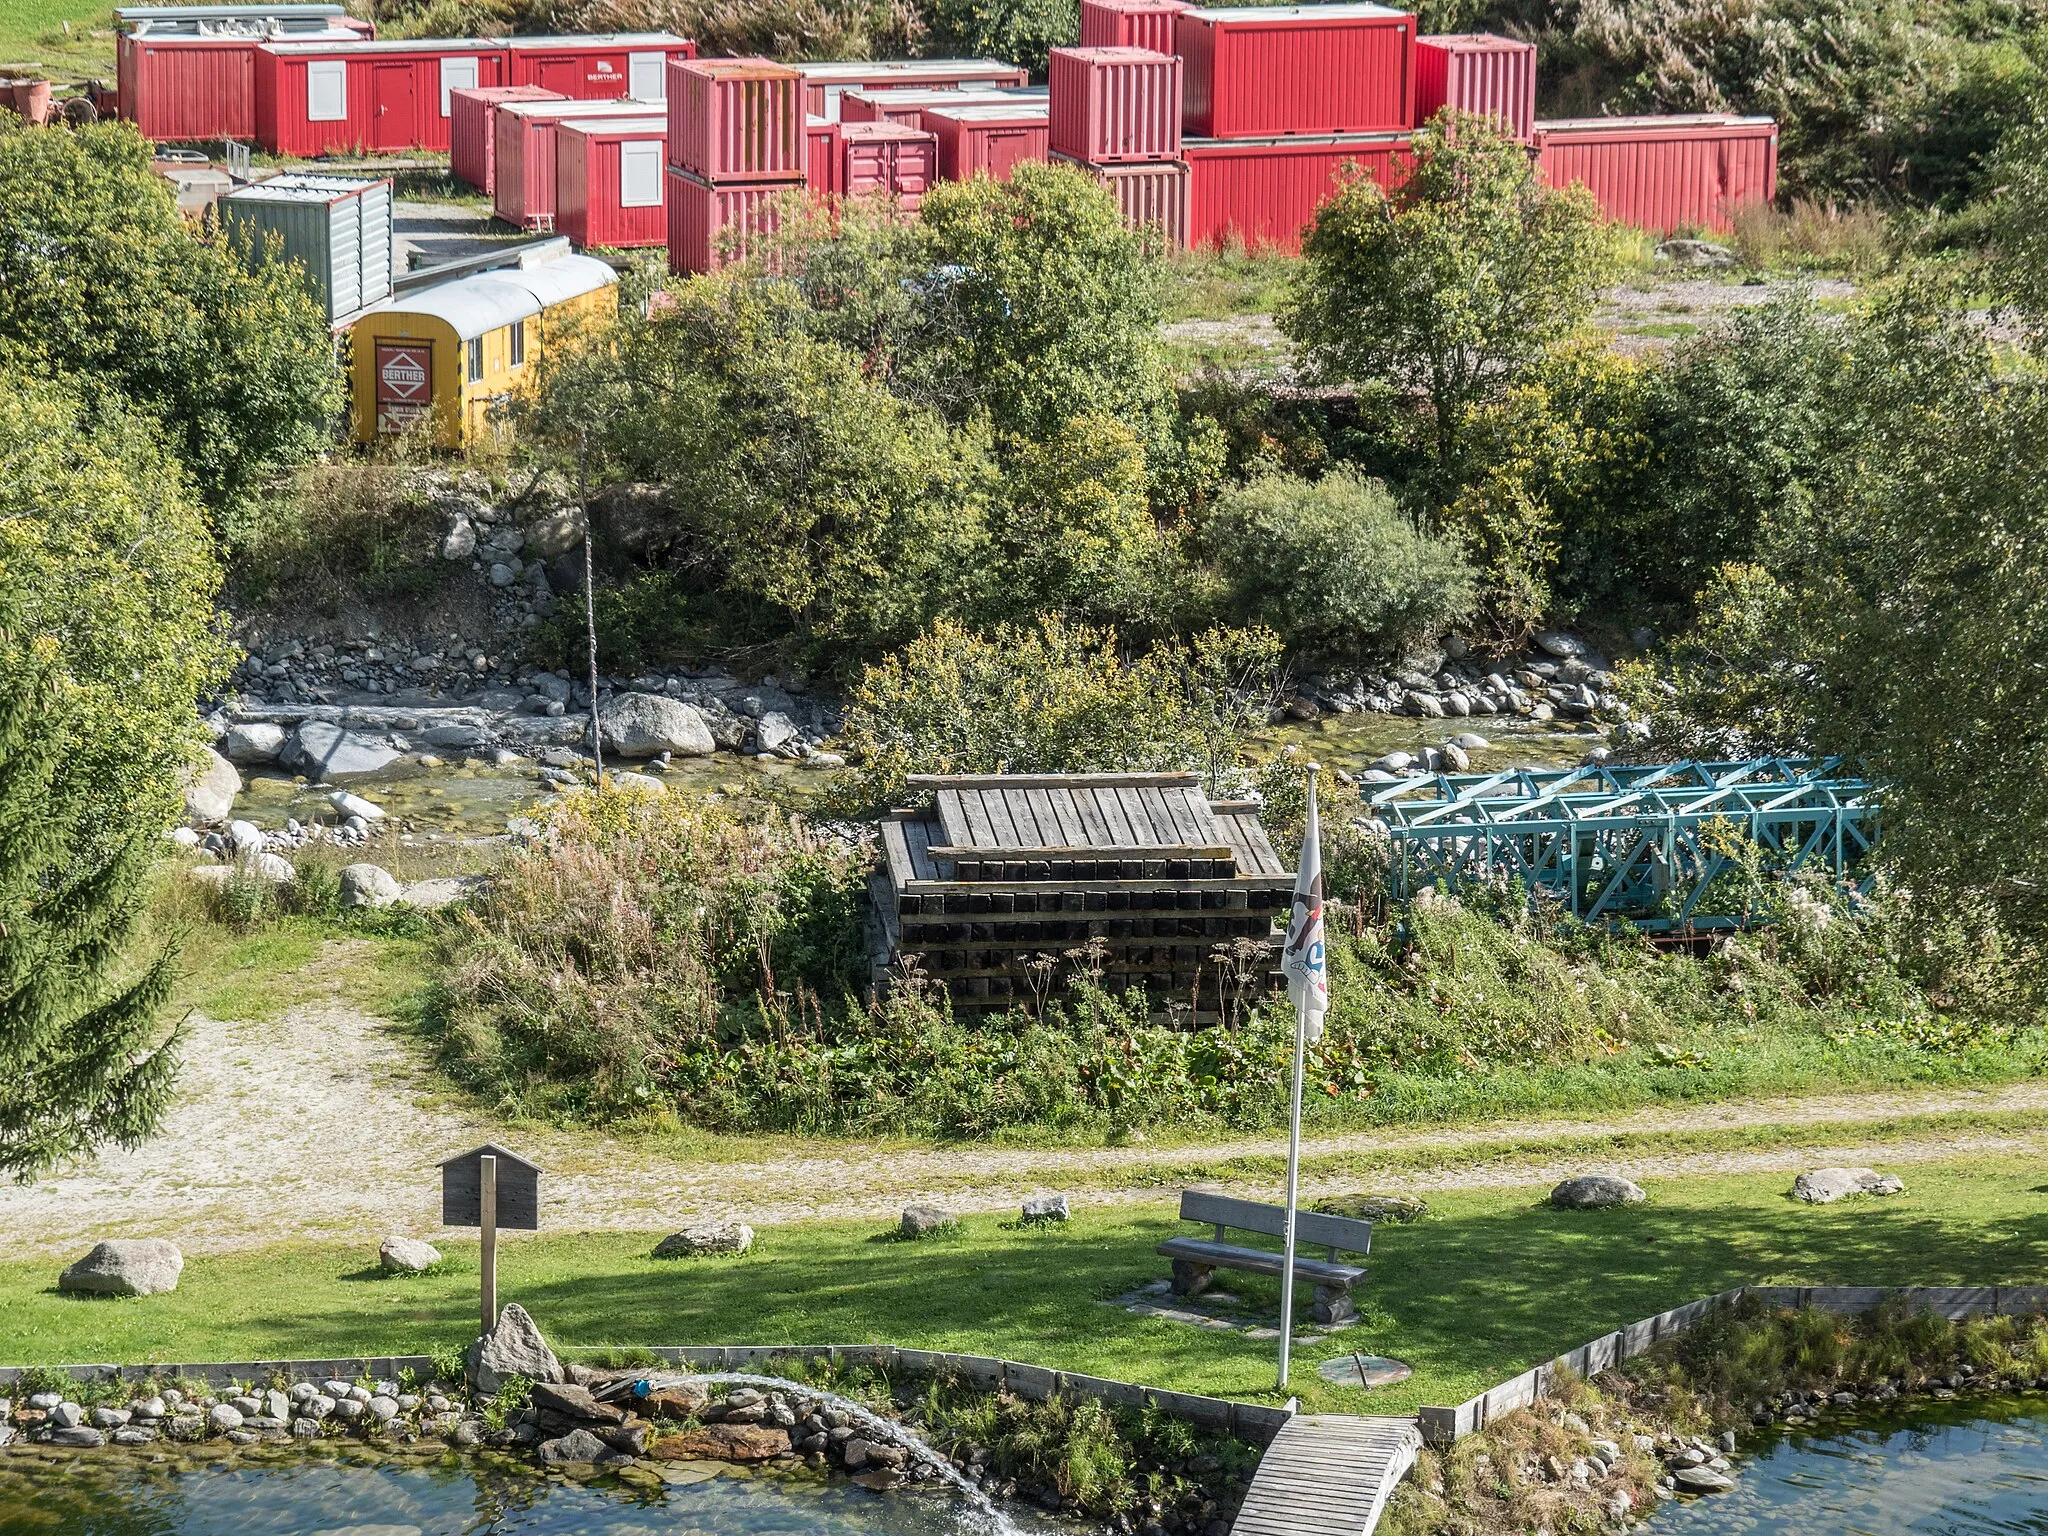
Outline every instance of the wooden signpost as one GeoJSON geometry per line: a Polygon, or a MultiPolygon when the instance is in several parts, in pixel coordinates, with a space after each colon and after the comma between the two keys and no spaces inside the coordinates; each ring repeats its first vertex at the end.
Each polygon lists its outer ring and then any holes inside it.
{"type": "Polygon", "coordinates": [[[480,1334],[489,1335],[497,1319],[496,1238],[498,1228],[538,1230],[538,1166],[497,1144],[486,1144],[442,1163],[442,1221],[445,1226],[473,1226],[481,1228],[480,1293],[480,1334]]]}

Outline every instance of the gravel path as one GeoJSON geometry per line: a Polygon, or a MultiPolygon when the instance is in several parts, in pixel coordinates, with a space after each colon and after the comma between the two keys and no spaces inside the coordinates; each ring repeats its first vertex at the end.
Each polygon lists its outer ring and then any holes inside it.
{"type": "MultiPolygon", "coordinates": [[[[0,1188],[0,1223],[15,1252],[69,1253],[104,1235],[169,1235],[191,1252],[216,1252],[320,1238],[361,1240],[368,1252],[389,1231],[431,1235],[438,1230],[437,1161],[486,1139],[500,1139],[542,1165],[546,1231],[673,1229],[686,1214],[735,1214],[762,1225],[833,1216],[888,1220],[910,1200],[935,1199],[960,1210],[1011,1210],[1026,1193],[1087,1188],[1090,1203],[1144,1202],[1231,1159],[1281,1157],[1285,1139],[1263,1135],[1192,1147],[935,1148],[810,1142],[722,1160],[684,1160],[600,1135],[509,1129],[449,1104],[389,1023],[335,1003],[298,1007],[274,1023],[194,1020],[180,1095],[159,1138],[28,1186],[0,1188]]],[[[2048,1152],[2048,1131],[1992,1129],[1888,1139],[1873,1134],[1873,1121],[1965,1110],[1984,1114],[2048,1110],[2048,1082],[1978,1092],[1946,1090],[1665,1108],[1594,1119],[1551,1118],[1470,1128],[1363,1132],[1309,1139],[1309,1158],[1348,1155],[1366,1168],[1304,1182],[1311,1192],[1361,1188],[1415,1191],[1542,1184],[1595,1166],[1639,1178],[1782,1170],[1839,1162],[1903,1164],[1980,1153],[2048,1152]],[[1704,1152],[1635,1147],[1593,1158],[1526,1147],[1563,1138],[1767,1126],[1811,1128],[1775,1147],[1704,1152]]],[[[1273,1194],[1280,1181],[1264,1173],[1238,1181],[1249,1192],[1273,1194]]],[[[315,964],[346,964],[333,952],[315,964]]]]}

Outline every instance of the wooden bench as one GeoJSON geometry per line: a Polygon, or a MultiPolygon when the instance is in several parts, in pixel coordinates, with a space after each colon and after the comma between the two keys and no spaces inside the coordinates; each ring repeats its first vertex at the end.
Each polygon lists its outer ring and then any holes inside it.
{"type": "MultiPolygon", "coordinates": [[[[1190,1298],[1207,1289],[1217,1268],[1280,1276],[1284,1268],[1284,1253],[1230,1243],[1224,1234],[1230,1229],[1284,1239],[1286,1208],[1188,1189],[1181,1194],[1180,1219],[1214,1226],[1214,1239],[1174,1237],[1158,1245],[1156,1252],[1173,1260],[1173,1292],[1190,1298]]],[[[1350,1297],[1351,1287],[1366,1276],[1367,1269],[1340,1262],[1339,1253],[1368,1254],[1373,1222],[1297,1210],[1295,1276],[1316,1286],[1312,1315],[1317,1323],[1336,1324],[1357,1316],[1350,1297]],[[1303,1246],[1327,1248],[1328,1259],[1311,1258],[1301,1252],[1303,1246]]]]}

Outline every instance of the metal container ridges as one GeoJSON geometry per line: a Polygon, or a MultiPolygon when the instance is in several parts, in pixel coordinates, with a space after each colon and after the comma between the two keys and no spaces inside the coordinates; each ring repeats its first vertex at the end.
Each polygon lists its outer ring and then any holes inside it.
{"type": "Polygon", "coordinates": [[[1049,56],[1050,146],[1054,152],[1097,165],[1178,159],[1180,150],[1182,113],[1182,61],[1177,57],[1134,48],[1054,48],[1049,56]]]}

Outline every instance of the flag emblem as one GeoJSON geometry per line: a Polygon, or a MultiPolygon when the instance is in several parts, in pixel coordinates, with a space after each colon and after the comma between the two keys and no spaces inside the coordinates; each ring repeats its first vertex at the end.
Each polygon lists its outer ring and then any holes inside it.
{"type": "Polygon", "coordinates": [[[1324,897],[1320,864],[1320,837],[1314,773],[1309,779],[1307,819],[1289,925],[1282,957],[1282,969],[1293,1004],[1302,1013],[1307,1041],[1319,1040],[1328,1004],[1324,919],[1324,897]]]}

